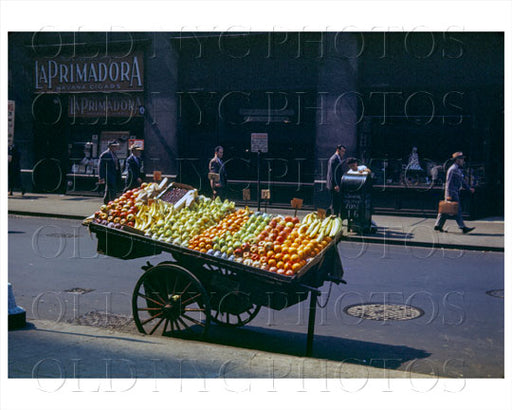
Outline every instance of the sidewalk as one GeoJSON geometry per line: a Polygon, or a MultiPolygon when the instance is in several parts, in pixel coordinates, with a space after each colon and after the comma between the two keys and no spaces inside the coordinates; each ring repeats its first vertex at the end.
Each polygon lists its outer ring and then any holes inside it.
{"type": "MultiPolygon", "coordinates": [[[[373,220],[379,228],[375,234],[359,234],[345,231],[346,235],[346,240],[369,243],[379,243],[391,245],[412,246],[419,246],[431,248],[464,249],[486,251],[504,251],[504,218],[491,218],[480,220],[468,221],[467,225],[477,228],[472,232],[466,235],[462,234],[453,220],[449,220],[445,225],[446,233],[438,233],[433,230],[435,218],[374,215],[373,220]]],[[[29,193],[22,197],[18,194],[8,198],[8,213],[22,215],[79,219],[83,219],[98,210],[102,203],[102,197],[97,197],[50,194],[36,194],[29,193]]],[[[279,214],[293,214],[294,210],[276,209],[268,208],[267,212],[279,214]]],[[[305,215],[306,211],[298,211],[298,217],[305,215]]]]}
{"type": "Polygon", "coordinates": [[[47,378],[61,377],[68,378],[121,378],[134,380],[144,378],[166,378],[183,379],[192,378],[209,379],[254,378],[277,379],[292,378],[296,379],[319,378],[429,378],[438,376],[368,366],[315,358],[301,357],[202,342],[116,331],[98,327],[82,326],[42,320],[30,320],[26,328],[9,332],[9,359],[8,378],[32,378],[36,373],[38,377],[47,378]],[[41,360],[52,361],[52,366],[41,366],[41,360]],[[110,362],[109,375],[105,374],[105,361],[110,362]]]}

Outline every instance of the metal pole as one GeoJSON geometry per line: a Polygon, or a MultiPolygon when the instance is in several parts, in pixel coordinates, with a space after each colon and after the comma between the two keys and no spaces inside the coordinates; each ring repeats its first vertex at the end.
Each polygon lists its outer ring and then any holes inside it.
{"type": "Polygon", "coordinates": [[[314,329],[316,313],[317,291],[310,291],[310,302],[309,313],[308,328],[307,339],[306,356],[310,357],[312,354],[313,343],[314,333],[314,329]]]}
{"type": "Polygon", "coordinates": [[[261,199],[260,178],[260,164],[261,150],[258,150],[257,157],[257,208],[259,212],[260,210],[261,199]]]}

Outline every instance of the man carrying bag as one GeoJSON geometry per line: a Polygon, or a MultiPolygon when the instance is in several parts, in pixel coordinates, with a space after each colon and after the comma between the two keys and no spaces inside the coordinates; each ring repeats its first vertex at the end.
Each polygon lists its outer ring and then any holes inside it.
{"type": "Polygon", "coordinates": [[[459,192],[462,187],[474,193],[474,189],[467,184],[464,178],[463,168],[465,157],[462,152],[457,152],[452,155],[454,163],[448,170],[446,178],[445,193],[445,201],[441,201],[439,204],[439,211],[434,228],[435,231],[444,232],[443,227],[448,216],[454,216],[459,227],[462,231],[465,234],[474,230],[474,227],[466,227],[462,217],[462,210],[460,204],[460,199],[459,192]]]}

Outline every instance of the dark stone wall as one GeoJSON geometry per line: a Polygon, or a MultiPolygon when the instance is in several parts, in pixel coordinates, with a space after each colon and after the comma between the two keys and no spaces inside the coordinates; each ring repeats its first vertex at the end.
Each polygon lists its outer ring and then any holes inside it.
{"type": "Polygon", "coordinates": [[[154,33],[151,37],[153,42],[146,54],[145,87],[146,107],[144,127],[145,149],[144,155],[147,173],[157,169],[166,174],[176,174],[178,170],[177,158],[179,157],[177,136],[178,104],[177,90],[178,80],[178,55],[168,33],[154,33]]]}

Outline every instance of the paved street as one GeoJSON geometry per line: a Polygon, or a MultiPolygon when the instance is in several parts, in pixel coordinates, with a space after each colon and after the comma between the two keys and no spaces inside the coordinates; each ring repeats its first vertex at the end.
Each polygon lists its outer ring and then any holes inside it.
{"type": "MultiPolygon", "coordinates": [[[[328,304],[317,312],[313,357],[334,362],[346,362],[377,369],[384,368],[447,377],[503,377],[504,333],[504,262],[503,253],[462,250],[449,250],[396,246],[369,243],[341,242],[339,248],[345,271],[346,285],[333,286],[329,293],[329,284],[324,286],[319,304],[328,304]],[[391,309],[395,305],[411,305],[420,316],[410,320],[370,320],[348,315],[345,311],[349,306],[370,303],[382,303],[391,309]]],[[[33,319],[105,327],[133,335],[137,332],[127,319],[131,313],[131,294],[146,258],[124,261],[95,254],[96,240],[75,220],[9,216],[9,280],[15,289],[17,305],[25,307],[29,321],[33,319]]],[[[270,353],[303,356],[305,346],[309,303],[305,302],[281,311],[263,309],[251,323],[240,329],[227,329],[211,326],[208,347],[224,345],[270,353]]],[[[165,254],[147,259],[154,264],[169,258],[165,254]]],[[[11,366],[12,377],[24,377],[11,366]]],[[[10,332],[9,338],[20,338],[20,332],[10,332]]],[[[254,377],[241,371],[236,377],[254,377]]]]}

